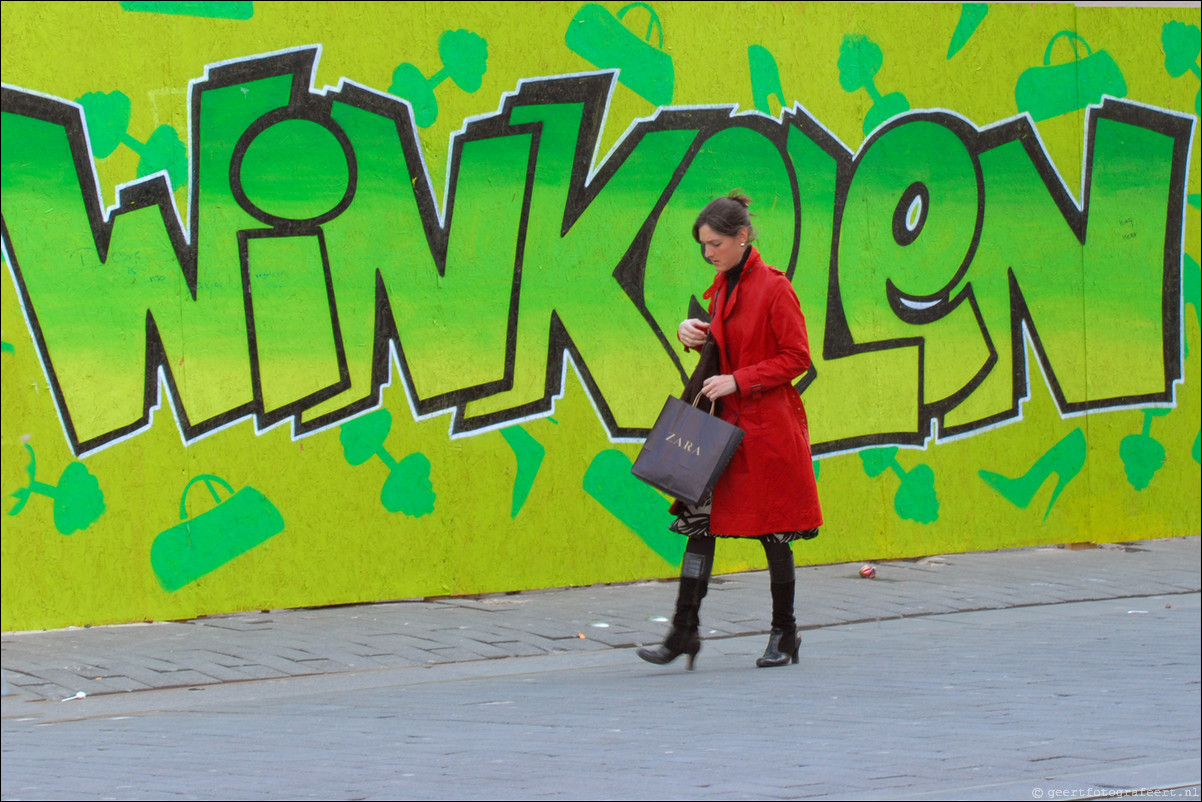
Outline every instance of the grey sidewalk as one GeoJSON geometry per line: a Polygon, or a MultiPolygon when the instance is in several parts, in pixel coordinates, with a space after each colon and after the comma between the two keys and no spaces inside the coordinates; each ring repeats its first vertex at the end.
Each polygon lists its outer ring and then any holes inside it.
{"type": "MultiPolygon", "coordinates": [[[[663,637],[674,599],[675,582],[643,582],[486,596],[227,615],[187,621],[36,632],[12,632],[3,634],[4,719],[25,713],[42,700],[267,679],[366,672],[559,653],[601,652],[657,642],[663,637]]],[[[875,581],[858,577],[858,564],[798,568],[798,622],[807,629],[944,614],[1079,602],[1198,593],[1202,584],[1200,539],[1196,536],[1076,549],[1056,547],[959,554],[881,563],[875,581]]],[[[716,577],[702,611],[703,637],[709,641],[766,633],[770,601],[764,571],[716,577]]]]}

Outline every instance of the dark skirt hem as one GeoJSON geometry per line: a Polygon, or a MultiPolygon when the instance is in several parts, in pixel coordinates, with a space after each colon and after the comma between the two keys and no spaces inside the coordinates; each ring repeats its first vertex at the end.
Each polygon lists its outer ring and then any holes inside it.
{"type": "Polygon", "coordinates": [[[713,533],[710,529],[710,517],[707,513],[687,511],[678,517],[669,527],[669,531],[689,537],[700,537],[742,539],[755,539],[765,543],[787,544],[799,540],[810,540],[816,537],[819,532],[818,528],[798,531],[777,532],[758,535],[730,535],[713,533]]]}

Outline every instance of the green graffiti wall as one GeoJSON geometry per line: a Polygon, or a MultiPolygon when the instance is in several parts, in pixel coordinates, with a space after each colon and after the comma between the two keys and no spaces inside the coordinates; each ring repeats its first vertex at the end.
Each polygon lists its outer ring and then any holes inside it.
{"type": "MultiPolygon", "coordinates": [[[[791,278],[807,321],[815,365],[797,382],[809,414],[826,527],[794,552],[801,564],[1076,541],[1121,541],[1199,532],[1199,31],[1196,10],[1008,4],[745,4],[735,19],[706,3],[62,3],[3,3],[2,328],[3,629],[186,617],[218,612],[623,581],[674,574],[683,550],[661,494],[631,477],[631,463],[666,397],[677,393],[696,360],[674,338],[713,277],[691,237],[692,220],[708,199],[737,187],[752,197],[761,253],[791,278]]],[[[718,570],[763,567],[759,547],[724,542],[718,570]]]]}

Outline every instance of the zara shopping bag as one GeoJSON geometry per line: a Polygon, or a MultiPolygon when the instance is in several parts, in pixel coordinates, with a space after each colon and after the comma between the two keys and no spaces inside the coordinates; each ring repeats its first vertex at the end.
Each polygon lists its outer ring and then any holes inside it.
{"type": "Polygon", "coordinates": [[[632,474],[659,490],[694,505],[700,502],[717,482],[743,439],[744,431],[710,413],[703,411],[696,406],[702,397],[699,392],[691,405],[677,398],[668,399],[632,467],[632,474]]]}

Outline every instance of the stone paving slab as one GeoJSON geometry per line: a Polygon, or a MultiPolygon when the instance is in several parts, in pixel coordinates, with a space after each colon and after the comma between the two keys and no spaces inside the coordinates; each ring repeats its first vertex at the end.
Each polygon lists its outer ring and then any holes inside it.
{"type": "MultiPolygon", "coordinates": [[[[2,634],[3,666],[7,696],[32,700],[123,693],[150,688],[197,687],[228,682],[455,663],[537,655],[621,649],[660,641],[675,600],[676,582],[648,581],[522,593],[234,614],[186,621],[2,634]]],[[[1200,537],[1194,536],[1080,548],[1049,547],[944,555],[879,563],[876,581],[858,577],[859,563],[800,567],[798,571],[798,625],[810,630],[849,624],[1105,599],[1131,599],[1134,608],[1143,597],[1197,593],[1202,585],[1200,537]]],[[[702,631],[710,640],[766,634],[770,609],[767,573],[762,571],[716,577],[702,610],[702,631]]]]}
{"type": "Polygon", "coordinates": [[[624,648],[552,653],[533,658],[486,660],[97,696],[65,703],[26,702],[23,717],[4,717],[3,799],[247,799],[1049,799],[1133,796],[1197,799],[1199,771],[1199,671],[1202,595],[1170,593],[1067,603],[1031,604],[977,612],[909,616],[817,628],[807,632],[801,666],[763,672],[752,667],[763,641],[758,635],[707,640],[695,670],[645,665],[624,648]]]}

